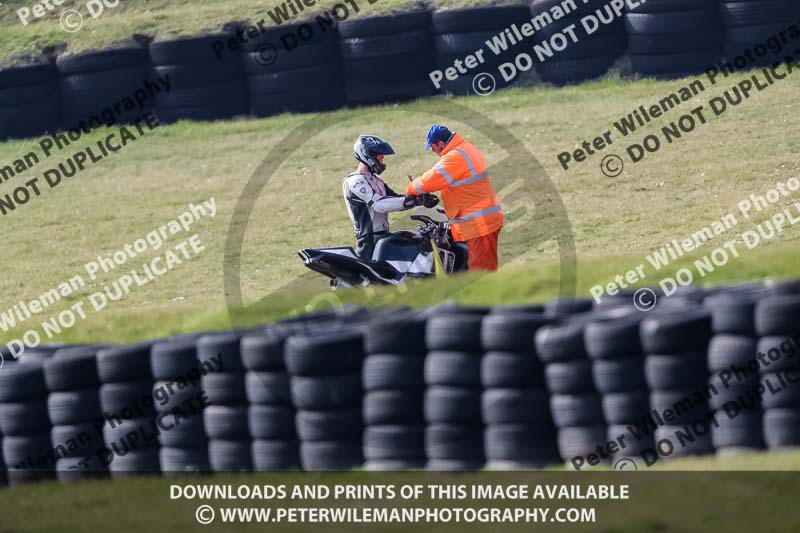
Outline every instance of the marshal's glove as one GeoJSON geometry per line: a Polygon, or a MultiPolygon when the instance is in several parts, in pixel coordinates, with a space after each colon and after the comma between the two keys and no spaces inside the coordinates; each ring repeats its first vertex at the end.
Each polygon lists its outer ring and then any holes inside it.
{"type": "Polygon", "coordinates": [[[439,204],[439,198],[431,194],[421,194],[422,200],[422,205],[426,208],[433,208],[439,204]]]}

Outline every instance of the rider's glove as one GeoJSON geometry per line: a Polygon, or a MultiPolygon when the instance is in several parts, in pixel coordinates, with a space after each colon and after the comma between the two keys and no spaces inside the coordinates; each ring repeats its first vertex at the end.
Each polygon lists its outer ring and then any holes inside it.
{"type": "Polygon", "coordinates": [[[422,205],[426,208],[433,208],[439,204],[439,198],[431,194],[426,194],[422,195],[422,201],[422,205]]]}
{"type": "Polygon", "coordinates": [[[422,196],[412,195],[408,195],[404,197],[403,205],[405,209],[410,209],[418,206],[423,205],[424,200],[422,196]]]}

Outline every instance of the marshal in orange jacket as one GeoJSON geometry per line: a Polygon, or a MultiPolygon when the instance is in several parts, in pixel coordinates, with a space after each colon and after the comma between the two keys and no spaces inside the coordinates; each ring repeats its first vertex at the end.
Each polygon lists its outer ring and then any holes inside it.
{"type": "Polygon", "coordinates": [[[455,133],[442,151],[440,161],[429,171],[409,184],[406,191],[406,195],[415,195],[440,191],[448,218],[462,220],[452,226],[452,232],[456,241],[466,241],[479,237],[489,235],[503,227],[504,217],[500,202],[488,177],[483,156],[476,147],[469,143],[459,134],[455,133]]]}

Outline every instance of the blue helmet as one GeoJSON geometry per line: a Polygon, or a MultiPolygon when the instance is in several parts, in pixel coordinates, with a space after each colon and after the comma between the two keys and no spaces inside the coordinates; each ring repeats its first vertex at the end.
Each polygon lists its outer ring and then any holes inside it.
{"type": "Polygon", "coordinates": [[[430,150],[431,144],[442,141],[447,142],[452,137],[453,133],[445,126],[437,124],[432,126],[429,131],[427,137],[427,143],[425,147],[425,151],[430,150]]]}

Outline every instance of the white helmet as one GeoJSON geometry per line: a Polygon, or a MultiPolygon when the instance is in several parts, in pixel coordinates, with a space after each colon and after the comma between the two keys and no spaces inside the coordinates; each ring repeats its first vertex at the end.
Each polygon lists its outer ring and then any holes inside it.
{"type": "Polygon", "coordinates": [[[354,155],[357,160],[367,165],[371,172],[377,175],[381,174],[386,169],[386,165],[381,163],[377,159],[376,155],[392,155],[396,153],[389,143],[379,137],[371,135],[362,135],[355,141],[354,148],[354,155]]]}

